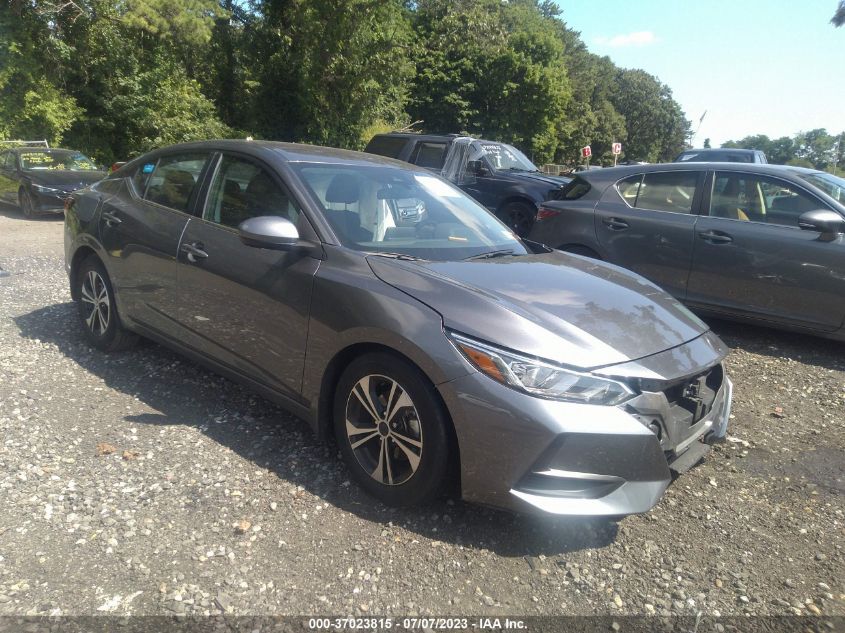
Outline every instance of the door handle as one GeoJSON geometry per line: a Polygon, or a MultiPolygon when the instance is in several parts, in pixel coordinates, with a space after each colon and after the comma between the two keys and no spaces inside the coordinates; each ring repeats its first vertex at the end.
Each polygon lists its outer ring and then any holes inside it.
{"type": "Polygon", "coordinates": [[[699,237],[705,240],[714,244],[723,244],[732,242],[733,238],[727,234],[710,230],[712,231],[698,232],[699,237]]]}
{"type": "Polygon", "coordinates": [[[612,230],[624,230],[629,228],[629,224],[625,221],[617,218],[611,217],[603,220],[603,222],[606,226],[612,230]]]}
{"type": "Polygon", "coordinates": [[[118,216],[113,213],[108,211],[103,211],[101,216],[108,226],[112,227],[117,225],[121,223],[122,221],[118,216]]]}
{"type": "Polygon", "coordinates": [[[188,262],[195,263],[199,260],[208,258],[208,253],[203,250],[203,244],[196,242],[192,243],[183,243],[180,249],[187,254],[188,262]]]}

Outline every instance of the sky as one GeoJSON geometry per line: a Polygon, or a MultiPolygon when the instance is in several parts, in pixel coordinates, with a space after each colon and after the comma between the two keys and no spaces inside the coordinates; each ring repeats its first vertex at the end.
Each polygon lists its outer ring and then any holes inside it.
{"type": "Polygon", "coordinates": [[[578,32],[592,53],[609,56],[616,65],[627,68],[642,68],[669,86],[697,132],[693,144],[699,148],[710,137],[712,146],[758,133],[774,138],[825,127],[830,134],[845,131],[845,27],[836,28],[829,22],[837,7],[837,0],[557,0],[567,25],[578,32]]]}

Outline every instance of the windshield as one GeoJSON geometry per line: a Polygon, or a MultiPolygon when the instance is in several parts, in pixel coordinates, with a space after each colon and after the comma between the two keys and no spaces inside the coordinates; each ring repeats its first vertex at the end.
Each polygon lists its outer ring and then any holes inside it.
{"type": "Polygon", "coordinates": [[[498,251],[521,255],[528,252],[516,236],[469,196],[439,177],[395,167],[375,166],[355,166],[303,163],[292,163],[293,167],[323,210],[324,216],[344,245],[355,250],[419,258],[437,261],[456,260],[498,251]]]}
{"type": "Polygon", "coordinates": [[[88,171],[97,170],[96,163],[82,153],[66,150],[41,150],[24,152],[20,153],[21,167],[25,170],[75,170],[88,171]]]}
{"type": "Polygon", "coordinates": [[[808,173],[810,174],[799,173],[798,175],[802,178],[823,191],[835,200],[845,205],[845,179],[826,173],[808,173]]]}
{"type": "Polygon", "coordinates": [[[510,145],[482,140],[473,142],[473,147],[485,155],[494,169],[499,170],[510,170],[535,172],[539,170],[524,154],[514,147],[510,145]]]}

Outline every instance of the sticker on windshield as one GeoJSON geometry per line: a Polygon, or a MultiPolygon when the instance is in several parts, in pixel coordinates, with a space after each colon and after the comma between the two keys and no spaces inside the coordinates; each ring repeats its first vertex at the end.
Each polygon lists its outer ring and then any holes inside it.
{"type": "Polygon", "coordinates": [[[145,174],[149,174],[153,172],[154,170],[155,164],[150,163],[148,164],[144,164],[142,168],[142,173],[145,174]]]}

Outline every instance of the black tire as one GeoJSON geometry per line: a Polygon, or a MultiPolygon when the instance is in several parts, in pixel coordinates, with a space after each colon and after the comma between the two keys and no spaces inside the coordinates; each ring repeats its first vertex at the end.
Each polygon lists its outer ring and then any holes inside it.
{"type": "Polygon", "coordinates": [[[496,215],[500,219],[520,237],[527,237],[536,219],[536,210],[533,205],[523,202],[511,202],[504,205],[496,215]]]}
{"type": "Polygon", "coordinates": [[[405,506],[423,504],[438,496],[444,489],[450,470],[451,451],[448,432],[449,418],[431,382],[413,364],[387,353],[371,353],[359,357],[348,366],[340,377],[334,399],[334,430],[339,449],[352,477],[364,490],[384,503],[393,506],[405,506]],[[370,403],[375,406],[379,421],[374,419],[363,399],[364,385],[369,385],[370,403]],[[389,391],[393,382],[403,393],[389,391]],[[351,434],[347,428],[347,420],[354,429],[351,434]],[[410,454],[416,455],[416,469],[410,454]],[[406,404],[405,395],[409,398],[410,406],[406,404]],[[387,405],[391,405],[392,412],[387,410],[387,405]],[[395,396],[388,402],[389,395],[395,396]]]}
{"type": "Polygon", "coordinates": [[[18,197],[19,207],[21,211],[26,218],[31,219],[34,217],[34,205],[30,193],[25,188],[21,187],[18,193],[18,197]]]}
{"type": "Polygon", "coordinates": [[[558,250],[587,257],[594,259],[601,260],[601,258],[598,253],[588,247],[580,245],[563,245],[558,250]]]}
{"type": "Polygon", "coordinates": [[[95,347],[103,351],[114,352],[131,348],[137,341],[137,336],[124,328],[117,312],[113,289],[108,275],[102,262],[96,256],[90,256],[81,263],[76,275],[76,291],[78,313],[87,339],[95,347]]]}

